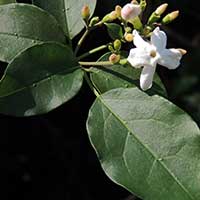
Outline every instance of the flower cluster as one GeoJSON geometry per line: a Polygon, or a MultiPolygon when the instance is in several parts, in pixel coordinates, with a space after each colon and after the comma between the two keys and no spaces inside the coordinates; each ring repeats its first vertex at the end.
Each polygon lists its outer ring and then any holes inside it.
{"type": "MultiPolygon", "coordinates": [[[[127,59],[132,66],[136,68],[143,68],[141,73],[140,80],[140,86],[142,90],[146,90],[151,88],[153,80],[154,74],[155,73],[157,64],[167,67],[169,69],[176,69],[180,65],[180,61],[182,57],[186,52],[185,50],[181,49],[176,49],[172,48],[170,49],[166,49],[167,37],[164,31],[161,31],[159,27],[156,27],[152,32],[149,40],[146,41],[142,38],[137,30],[133,30],[132,34],[134,39],[133,42],[136,48],[132,48],[127,59]]],[[[122,8],[121,13],[122,18],[126,21],[130,21],[137,17],[142,11],[140,5],[132,3],[128,3],[122,8]]],[[[152,24],[157,21],[160,17],[160,15],[164,13],[168,5],[169,4],[164,4],[159,6],[149,19],[148,24],[152,24]]],[[[174,11],[163,18],[163,23],[166,24],[175,19],[178,15],[178,11],[174,11]]]]}
{"type": "Polygon", "coordinates": [[[83,7],[82,12],[82,17],[87,25],[88,23],[88,28],[92,28],[98,25],[106,24],[109,34],[113,40],[113,42],[109,43],[108,48],[112,53],[109,58],[109,62],[113,64],[121,62],[121,43],[133,42],[135,48],[130,49],[129,55],[127,59],[131,66],[135,68],[142,68],[140,79],[140,86],[142,90],[149,90],[152,86],[153,80],[157,65],[161,65],[169,69],[176,69],[180,65],[180,61],[183,55],[186,54],[186,50],[182,49],[178,49],[172,48],[168,49],[166,48],[167,42],[167,38],[166,33],[162,30],[160,30],[160,26],[168,24],[178,17],[180,11],[174,11],[162,17],[168,6],[167,2],[161,5],[150,15],[145,25],[143,24],[141,19],[142,13],[146,6],[146,0],[133,0],[129,3],[128,3],[122,7],[117,5],[114,10],[104,16],[102,20],[99,19],[99,17],[93,17],[89,23],[90,12],[87,6],[83,7]],[[119,21],[122,26],[123,30],[119,26],[119,21]],[[118,23],[112,23],[116,20],[118,20],[118,23]]]}

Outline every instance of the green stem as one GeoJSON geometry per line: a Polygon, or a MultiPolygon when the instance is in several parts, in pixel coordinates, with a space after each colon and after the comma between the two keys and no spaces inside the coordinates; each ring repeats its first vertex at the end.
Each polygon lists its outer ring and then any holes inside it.
{"type": "Polygon", "coordinates": [[[79,64],[85,66],[103,66],[108,65],[112,65],[114,64],[109,61],[92,62],[87,62],[79,61],[79,64]]]}
{"type": "Polygon", "coordinates": [[[108,43],[107,45],[102,45],[87,52],[78,57],[78,60],[80,60],[90,55],[102,50],[108,47],[108,43]]]}
{"type": "Polygon", "coordinates": [[[130,23],[132,23],[135,29],[140,31],[141,29],[142,31],[143,25],[139,17],[135,17],[134,19],[130,20],[130,23]]]}
{"type": "Polygon", "coordinates": [[[95,95],[97,97],[101,96],[100,95],[98,91],[96,90],[91,81],[87,74],[87,72],[85,72],[84,75],[84,77],[88,85],[95,95]]]}
{"type": "Polygon", "coordinates": [[[103,24],[104,23],[100,21],[100,22],[91,27],[86,27],[86,29],[84,33],[78,42],[78,43],[75,50],[75,54],[76,56],[82,44],[86,38],[87,36],[90,32],[103,24]]]}
{"type": "Polygon", "coordinates": [[[82,44],[86,38],[90,31],[91,30],[87,28],[86,30],[78,42],[78,43],[75,50],[75,54],[76,56],[82,44]]]}

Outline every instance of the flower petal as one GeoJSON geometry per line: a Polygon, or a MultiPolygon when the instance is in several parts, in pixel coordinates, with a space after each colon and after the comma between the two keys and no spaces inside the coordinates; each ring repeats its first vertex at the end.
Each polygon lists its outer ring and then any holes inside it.
{"type": "Polygon", "coordinates": [[[133,3],[129,3],[127,4],[122,8],[121,13],[122,18],[127,21],[133,19],[138,16],[141,12],[141,10],[140,5],[132,4],[133,3]]]}
{"type": "Polygon", "coordinates": [[[144,40],[143,39],[139,34],[137,30],[134,30],[133,33],[134,41],[133,39],[134,45],[138,48],[147,48],[151,45],[149,43],[144,40]]]}
{"type": "Polygon", "coordinates": [[[182,56],[181,52],[177,49],[166,49],[162,51],[160,55],[160,59],[158,60],[158,64],[159,64],[168,68],[169,69],[176,69],[180,64],[180,60],[182,57],[182,56]]]}
{"type": "Polygon", "coordinates": [[[155,71],[156,71],[156,67],[150,66],[152,67],[148,66],[144,66],[144,69],[143,67],[142,72],[140,78],[140,85],[141,89],[145,91],[146,90],[150,89],[152,86],[153,79],[155,71]]]}
{"type": "Polygon", "coordinates": [[[152,32],[151,39],[151,44],[157,48],[155,49],[159,52],[165,49],[166,47],[167,40],[167,36],[166,36],[165,32],[159,30],[161,29],[158,27],[152,32]]]}
{"type": "Polygon", "coordinates": [[[149,51],[144,50],[146,49],[137,48],[133,48],[132,50],[131,48],[129,55],[127,59],[130,64],[134,67],[137,68],[139,68],[143,66],[155,66],[157,62],[157,58],[153,58],[152,55],[151,57],[149,51]]]}

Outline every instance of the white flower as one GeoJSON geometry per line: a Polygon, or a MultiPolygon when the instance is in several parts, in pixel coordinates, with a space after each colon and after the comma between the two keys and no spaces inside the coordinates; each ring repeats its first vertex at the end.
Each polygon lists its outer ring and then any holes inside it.
{"type": "Polygon", "coordinates": [[[127,21],[130,20],[131,20],[138,16],[141,12],[141,10],[140,5],[129,3],[127,4],[122,8],[121,13],[122,18],[127,21]]]}
{"type": "Polygon", "coordinates": [[[140,87],[144,90],[151,88],[153,80],[153,77],[156,70],[156,65],[159,64],[168,68],[169,69],[176,69],[180,64],[180,60],[182,57],[186,52],[185,50],[181,49],[166,49],[167,38],[166,34],[157,27],[152,33],[150,41],[147,41],[143,40],[136,30],[133,31],[134,40],[134,44],[136,48],[131,49],[127,60],[128,60],[131,65],[136,68],[140,68],[143,67],[142,72],[140,78],[140,87]]]}

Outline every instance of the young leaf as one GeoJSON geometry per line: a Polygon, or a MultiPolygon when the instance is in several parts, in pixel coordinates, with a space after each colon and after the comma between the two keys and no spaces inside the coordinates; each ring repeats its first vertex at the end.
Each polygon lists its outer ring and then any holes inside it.
{"type": "Polygon", "coordinates": [[[45,41],[54,41],[62,43],[65,43],[66,40],[63,32],[57,23],[55,18],[50,15],[45,11],[35,6],[28,4],[10,4],[1,6],[0,7],[0,61],[10,62],[18,53],[27,48],[36,44],[41,43],[45,41]]]}
{"type": "Polygon", "coordinates": [[[122,27],[120,25],[113,23],[105,23],[105,24],[107,27],[109,36],[114,40],[123,38],[123,34],[122,27]]]}
{"type": "Polygon", "coordinates": [[[12,3],[16,3],[16,0],[0,0],[0,5],[12,3]]]}
{"type": "Polygon", "coordinates": [[[125,89],[121,88],[112,90],[98,97],[90,110],[87,122],[87,128],[90,140],[97,153],[98,157],[105,172],[114,182],[122,186],[143,199],[154,200],[199,200],[200,196],[200,133],[199,129],[192,119],[182,110],[167,100],[157,95],[150,96],[136,88],[131,88],[125,89]]]}
{"type": "Polygon", "coordinates": [[[82,85],[83,77],[83,72],[80,68],[70,48],[66,46],[56,43],[44,43],[42,44],[33,46],[20,54],[10,63],[0,83],[0,112],[5,114],[17,116],[27,116],[45,113],[50,111],[71,99],[75,95],[77,94],[82,85]]]}
{"type": "MultiPolygon", "coordinates": [[[[139,80],[141,72],[141,70],[140,69],[136,69],[131,66],[128,64],[122,66],[122,65],[118,64],[114,64],[111,66],[106,66],[94,67],[92,70],[92,74],[91,72],[90,77],[94,85],[98,90],[101,94],[107,91],[112,89],[121,87],[125,88],[130,87],[140,87],[139,84],[139,80]]],[[[156,74],[155,73],[153,86],[149,91],[158,93],[163,96],[167,96],[167,93],[164,86],[161,81],[158,75],[156,74]]],[[[100,61],[107,61],[111,53],[106,53],[106,54],[102,56],[99,60],[100,61]]],[[[125,52],[123,57],[127,57],[125,52]]]]}
{"type": "Polygon", "coordinates": [[[32,0],[33,4],[34,4],[46,10],[53,15],[54,15],[66,34],[70,39],[74,38],[83,28],[84,27],[84,23],[81,16],[81,10],[84,5],[88,5],[90,7],[91,15],[93,14],[96,4],[96,0],[32,0]]]}

